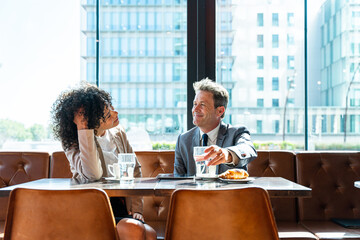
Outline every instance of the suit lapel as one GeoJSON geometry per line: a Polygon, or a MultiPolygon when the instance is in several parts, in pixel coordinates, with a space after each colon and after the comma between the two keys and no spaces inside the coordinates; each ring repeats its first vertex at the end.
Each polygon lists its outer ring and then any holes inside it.
{"type": "Polygon", "coordinates": [[[219,131],[218,133],[216,145],[220,147],[223,147],[223,144],[226,137],[227,131],[228,126],[222,122],[221,122],[219,131]]]}

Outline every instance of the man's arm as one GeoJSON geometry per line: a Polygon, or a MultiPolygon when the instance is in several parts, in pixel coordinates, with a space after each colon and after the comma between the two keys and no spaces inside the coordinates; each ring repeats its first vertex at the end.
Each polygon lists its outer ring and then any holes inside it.
{"type": "Polygon", "coordinates": [[[180,145],[181,137],[181,133],[178,137],[176,144],[175,151],[174,171],[174,174],[177,175],[184,175],[187,173],[183,157],[182,156],[180,145]]]}
{"type": "Polygon", "coordinates": [[[246,131],[239,131],[235,136],[235,144],[236,145],[227,147],[227,148],[230,152],[232,156],[232,163],[234,167],[241,168],[245,166],[257,157],[257,153],[253,144],[251,140],[250,134],[246,131]]]}

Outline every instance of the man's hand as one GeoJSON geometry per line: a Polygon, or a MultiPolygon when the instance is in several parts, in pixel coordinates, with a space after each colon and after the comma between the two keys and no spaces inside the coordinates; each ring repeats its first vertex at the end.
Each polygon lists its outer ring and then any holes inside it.
{"type": "Polygon", "coordinates": [[[231,163],[232,161],[232,156],[229,151],[225,148],[222,148],[216,145],[212,145],[205,150],[206,155],[204,157],[205,161],[206,159],[210,159],[209,163],[208,161],[208,166],[213,165],[218,165],[222,163],[231,163]]]}
{"type": "Polygon", "coordinates": [[[88,123],[86,119],[84,117],[84,110],[85,109],[81,108],[79,109],[78,110],[78,111],[74,113],[74,118],[73,122],[77,125],[77,129],[79,130],[86,129],[88,128],[87,123],[88,123]]]}

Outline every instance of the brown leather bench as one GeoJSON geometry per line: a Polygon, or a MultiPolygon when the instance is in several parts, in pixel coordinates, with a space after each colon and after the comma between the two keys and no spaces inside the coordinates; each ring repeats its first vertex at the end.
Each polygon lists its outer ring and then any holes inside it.
{"type": "MultiPolygon", "coordinates": [[[[4,187],[22,183],[39,179],[49,177],[49,152],[0,152],[0,187],[4,187]]],[[[8,197],[0,197],[0,238],[2,238],[5,222],[7,211],[8,201],[8,197]]]]}
{"type": "MultiPolygon", "coordinates": [[[[172,173],[174,168],[174,163],[175,155],[174,151],[137,151],[136,155],[141,165],[142,177],[156,177],[160,173],[172,173]]],[[[146,222],[156,230],[159,239],[163,239],[165,235],[165,230],[170,201],[170,197],[144,197],[144,217],[146,222]]]]}
{"type": "MultiPolygon", "coordinates": [[[[312,188],[312,197],[295,199],[291,198],[285,199],[276,198],[271,199],[275,216],[278,226],[279,234],[281,239],[360,239],[360,231],[342,227],[332,222],[330,218],[341,218],[360,219],[360,189],[354,188],[354,181],[360,180],[360,152],[301,152],[296,154],[288,151],[261,151],[257,152],[259,157],[248,165],[248,170],[251,176],[279,176],[312,188]]],[[[11,185],[46,177],[71,177],[69,164],[63,151],[52,153],[50,159],[48,153],[30,152],[0,152],[0,187],[11,185]]],[[[136,154],[142,166],[143,177],[153,177],[160,173],[169,173],[173,172],[174,151],[141,151],[136,154]]],[[[157,230],[160,240],[164,235],[169,203],[169,198],[149,197],[144,197],[144,216],[147,222],[157,230]]],[[[3,229],[6,212],[6,207],[0,207],[0,236],[3,229]]],[[[0,206],[7,206],[7,199],[0,199],[0,206]]]]}
{"type": "Polygon", "coordinates": [[[302,225],[315,234],[320,239],[360,239],[360,229],[352,229],[346,228],[334,223],[331,219],[335,218],[344,219],[360,219],[360,189],[354,187],[354,181],[360,180],[360,152],[301,152],[296,154],[298,182],[302,185],[312,188],[312,198],[299,198],[299,219],[302,225]]]}
{"type": "MultiPolygon", "coordinates": [[[[253,161],[248,164],[248,171],[250,176],[265,177],[282,177],[291,181],[296,182],[295,153],[290,151],[274,151],[258,150],[258,157],[253,161]]],[[[271,198],[271,202],[277,224],[280,239],[285,240],[295,240],[317,239],[314,235],[297,222],[297,199],[293,198],[271,198]]]]}

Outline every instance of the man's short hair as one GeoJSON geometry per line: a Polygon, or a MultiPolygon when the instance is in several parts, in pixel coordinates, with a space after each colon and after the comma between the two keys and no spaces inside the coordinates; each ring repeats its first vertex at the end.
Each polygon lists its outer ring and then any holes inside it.
{"type": "MultiPolygon", "coordinates": [[[[226,110],[227,106],[229,97],[228,91],[221,85],[215,82],[208,78],[206,78],[194,83],[193,86],[195,92],[202,91],[207,91],[212,93],[213,95],[214,103],[214,107],[216,108],[220,106],[224,106],[226,110]]],[[[225,114],[225,112],[222,116],[223,119],[225,114]]]]}

